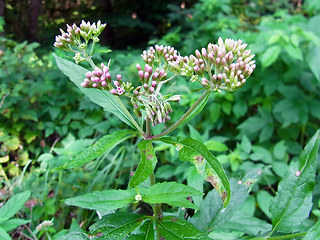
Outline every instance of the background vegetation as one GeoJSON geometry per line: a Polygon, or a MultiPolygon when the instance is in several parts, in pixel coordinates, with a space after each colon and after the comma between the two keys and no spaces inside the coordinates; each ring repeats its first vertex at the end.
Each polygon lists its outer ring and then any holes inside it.
{"type": "MultiPolygon", "coordinates": [[[[96,60],[107,62],[112,57],[111,68],[125,79],[136,81],[137,75],[135,64],[140,61],[140,54],[142,50],[155,43],[172,45],[183,54],[191,54],[192,50],[226,37],[239,38],[248,43],[250,48],[256,54],[257,68],[243,88],[234,93],[218,93],[207,105],[204,111],[189,124],[174,133],[183,136],[191,134],[193,138],[203,141],[225,166],[229,176],[243,181],[247,180],[252,192],[241,207],[246,214],[253,215],[270,222],[269,203],[274,197],[278,184],[291,162],[298,158],[302,148],[319,127],[320,119],[320,3],[316,0],[298,1],[245,0],[151,1],[116,1],[66,1],[50,0],[43,3],[39,0],[21,1],[1,0],[0,5],[0,111],[0,167],[1,201],[5,202],[13,194],[31,190],[31,196],[17,216],[30,221],[15,229],[8,229],[14,239],[30,237],[47,238],[35,228],[45,220],[53,220],[54,225],[48,230],[55,238],[73,228],[90,226],[97,217],[95,212],[69,207],[59,200],[95,190],[114,188],[126,188],[130,174],[138,163],[139,153],[135,151],[135,142],[127,142],[107,152],[100,158],[77,170],[51,171],[59,161],[71,158],[102,135],[124,127],[116,118],[92,103],[80,93],[57,68],[51,53],[62,54],[52,47],[54,36],[59,34],[58,29],[68,23],[79,22],[83,19],[93,21],[99,20],[108,23],[101,44],[115,50],[109,55],[96,55],[96,60]]],[[[156,149],[159,162],[156,173],[157,180],[172,179],[194,186],[198,184],[195,174],[188,164],[181,163],[174,151],[164,151],[166,146],[158,145],[156,149]]],[[[178,79],[168,91],[182,93],[182,99],[171,121],[175,121],[196,99],[183,98],[188,91],[186,79],[178,79]]],[[[320,217],[319,164],[318,160],[316,184],[313,194],[314,203],[311,215],[298,230],[308,229],[320,217]]],[[[248,233],[249,229],[234,229],[228,225],[220,231],[229,233],[230,240],[248,233]]],[[[138,210],[146,213],[151,210],[141,205],[138,210]]],[[[210,186],[204,185],[208,191],[210,186]]]]}

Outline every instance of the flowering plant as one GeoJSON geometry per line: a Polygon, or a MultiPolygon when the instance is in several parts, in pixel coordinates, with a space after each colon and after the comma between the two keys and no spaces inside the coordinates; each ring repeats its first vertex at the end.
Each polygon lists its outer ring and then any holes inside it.
{"type": "MultiPolygon", "coordinates": [[[[99,36],[106,24],[86,22],[82,21],[79,28],[75,23],[71,26],[67,25],[67,32],[61,30],[61,35],[57,36],[54,46],[60,49],[73,52],[76,64],[70,61],[66,60],[55,55],[58,66],[91,100],[116,116],[134,130],[128,130],[116,131],[99,139],[90,147],[74,158],[60,166],[59,169],[69,169],[78,167],[98,157],[108,149],[124,139],[132,137],[138,137],[138,148],[141,152],[141,160],[136,169],[132,174],[127,190],[108,190],[90,193],[64,200],[66,204],[89,209],[96,211],[100,219],[90,227],[90,234],[83,233],[92,239],[209,239],[208,234],[224,222],[237,205],[243,203],[241,193],[247,194],[247,187],[252,182],[249,178],[245,181],[236,182],[228,178],[221,164],[203,143],[191,138],[186,138],[167,136],[171,132],[197,115],[205,106],[212,92],[228,91],[232,92],[242,87],[255,69],[254,55],[241,40],[223,39],[219,38],[217,44],[210,43],[190,56],[181,56],[177,50],[170,46],[156,45],[144,51],[141,55],[144,65],[136,64],[138,85],[124,80],[120,74],[113,73],[109,63],[100,63],[97,67],[92,59],[99,36]],[[194,165],[199,174],[214,187],[203,200],[201,187],[197,186],[193,187],[175,182],[166,182],[156,183],[154,173],[157,163],[157,158],[153,145],[155,141],[173,145],[179,152],[179,158],[183,161],[187,161],[194,165]],[[164,95],[162,90],[179,75],[189,78],[192,84],[198,84],[203,93],[177,121],[162,132],[155,135],[152,130],[154,125],[170,123],[170,116],[181,99],[181,95],[164,95]],[[153,211],[153,216],[142,215],[128,212],[116,211],[130,204],[138,204],[142,202],[149,204],[153,211]],[[166,204],[181,209],[189,208],[197,210],[196,214],[188,220],[181,218],[180,214],[163,213],[162,204],[166,204]],[[87,70],[77,64],[87,61],[93,69],[87,70]],[[127,107],[123,102],[122,98],[128,98],[131,105],[127,107]],[[214,203],[216,210],[211,209],[214,203]]],[[[271,224],[264,223],[259,232],[266,233],[271,230],[271,224]]]]}

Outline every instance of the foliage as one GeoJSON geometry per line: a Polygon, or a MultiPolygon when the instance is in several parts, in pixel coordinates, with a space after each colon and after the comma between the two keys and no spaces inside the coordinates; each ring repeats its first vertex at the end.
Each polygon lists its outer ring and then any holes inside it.
{"type": "MultiPolygon", "coordinates": [[[[209,94],[186,120],[180,123],[182,127],[171,132],[172,137],[144,140],[138,132],[123,130],[125,122],[131,125],[126,113],[116,108],[115,96],[110,94],[111,101],[102,102],[97,89],[85,89],[81,87],[82,77],[75,81],[82,93],[57,70],[53,57],[36,54],[37,44],[17,43],[6,38],[1,39],[1,91],[0,142],[1,179],[5,195],[31,189],[31,198],[18,216],[29,221],[17,229],[10,228],[12,239],[18,238],[19,232],[40,239],[155,239],[161,235],[167,239],[278,239],[317,239],[319,232],[319,163],[317,157],[319,142],[319,70],[319,2],[311,0],[304,1],[302,7],[291,1],[197,1],[193,8],[182,8],[172,3],[168,21],[172,27],[170,32],[160,39],[155,38],[150,42],[171,45],[181,49],[181,53],[188,54],[195,49],[221,37],[239,38],[248,43],[248,47],[256,54],[257,66],[252,76],[242,88],[233,93],[225,92],[209,94]],[[90,102],[88,98],[82,98],[83,92],[105,109],[122,116],[123,122],[90,102]],[[48,224],[43,230],[35,229],[43,223],[48,224]],[[161,183],[151,183],[154,170],[155,179],[161,183]],[[230,199],[226,201],[225,189],[230,199]]],[[[164,93],[169,97],[179,92],[182,99],[168,121],[153,128],[155,134],[161,133],[177,121],[200,96],[199,85],[187,88],[188,83],[182,78],[177,78],[164,93]]],[[[115,51],[107,55],[98,52],[93,59],[105,63],[111,55],[110,69],[122,74],[123,78],[136,84],[138,80],[136,68],[139,52],[131,48],[127,51],[115,51]]],[[[79,73],[86,73],[89,65],[78,66],[65,59],[60,51],[55,51],[55,57],[60,67],[70,78],[74,65],[79,73]]]]}

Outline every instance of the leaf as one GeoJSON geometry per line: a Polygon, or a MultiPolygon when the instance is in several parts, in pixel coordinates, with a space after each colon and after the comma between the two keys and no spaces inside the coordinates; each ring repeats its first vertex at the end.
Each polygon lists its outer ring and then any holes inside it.
{"type": "Polygon", "coordinates": [[[283,160],[285,157],[285,153],[286,155],[287,148],[285,144],[285,141],[281,141],[279,142],[274,146],[273,153],[276,158],[280,160],[283,160]]]}
{"type": "Polygon", "coordinates": [[[320,130],[318,130],[306,146],[301,154],[298,162],[294,162],[290,165],[289,170],[279,184],[276,196],[271,203],[270,210],[272,218],[271,218],[273,226],[273,231],[277,230],[286,233],[293,231],[307,218],[312,207],[312,193],[315,183],[315,174],[316,168],[315,163],[319,146],[320,140],[319,136],[320,130]]]}
{"type": "Polygon", "coordinates": [[[9,231],[10,231],[21,225],[25,224],[29,222],[30,222],[30,220],[16,219],[10,219],[0,224],[0,228],[1,228],[8,232],[9,231]]]}
{"type": "Polygon", "coordinates": [[[209,140],[204,143],[205,145],[208,149],[209,150],[217,152],[223,152],[229,150],[227,146],[224,144],[218,141],[213,140],[209,140]]]}
{"type": "Polygon", "coordinates": [[[24,204],[29,198],[31,194],[31,192],[30,191],[26,191],[15,195],[6,202],[5,205],[0,208],[0,223],[2,223],[10,218],[20,210],[24,205],[24,204]]]}
{"type": "Polygon", "coordinates": [[[211,93],[211,90],[210,92],[206,92],[207,94],[205,96],[196,108],[192,111],[191,112],[186,119],[179,124],[180,125],[182,125],[188,122],[189,121],[199,113],[201,112],[207,103],[210,97],[211,93]]]}
{"type": "Polygon", "coordinates": [[[101,212],[111,211],[116,209],[121,208],[133,201],[136,195],[136,192],[133,188],[128,190],[113,190],[97,191],[83,195],[71,198],[66,199],[64,202],[65,204],[79,207],[94,210],[101,212]]]}
{"type": "Polygon", "coordinates": [[[93,160],[101,155],[107,150],[112,147],[119,142],[123,140],[129,136],[130,137],[135,136],[136,132],[128,130],[123,130],[119,131],[116,131],[109,135],[106,135],[97,140],[95,143],[77,155],[69,161],[65,163],[61,166],[56,169],[71,169],[77,167],[79,167],[92,160],[93,160]]]}
{"type": "Polygon", "coordinates": [[[318,63],[320,56],[320,47],[315,45],[316,44],[309,44],[308,50],[306,58],[307,63],[310,69],[318,81],[320,81],[320,72],[319,61],[318,63]]]}
{"type": "Polygon", "coordinates": [[[215,189],[209,192],[206,197],[200,205],[200,210],[196,212],[196,214],[189,221],[194,224],[198,229],[203,231],[210,232],[217,229],[225,223],[229,221],[231,217],[236,211],[243,203],[246,199],[248,195],[248,189],[246,186],[239,184],[233,179],[230,181],[231,185],[231,189],[232,195],[229,204],[224,208],[222,201],[215,189]]]}
{"type": "Polygon", "coordinates": [[[233,108],[233,112],[237,119],[238,118],[239,118],[245,115],[248,109],[247,104],[246,105],[245,101],[241,100],[239,101],[238,101],[234,104],[233,108]]]}
{"type": "Polygon", "coordinates": [[[251,151],[252,144],[251,143],[247,137],[248,136],[244,135],[243,136],[241,143],[241,147],[244,151],[245,153],[249,154],[251,151]]]}
{"type": "Polygon", "coordinates": [[[119,212],[107,215],[94,224],[88,229],[94,234],[100,233],[98,238],[99,239],[122,240],[125,236],[133,231],[140,226],[143,221],[148,216],[142,216],[134,213],[126,212],[119,212]]]}
{"type": "Polygon", "coordinates": [[[197,229],[190,223],[184,220],[176,218],[177,217],[175,217],[169,216],[165,217],[160,221],[156,221],[156,226],[160,233],[164,238],[164,239],[177,240],[197,239],[198,240],[210,240],[210,238],[202,232],[197,229]]]}
{"type": "Polygon", "coordinates": [[[66,235],[55,238],[53,239],[56,240],[71,240],[69,239],[76,240],[89,240],[91,239],[86,233],[79,230],[77,231],[72,231],[67,234],[66,235]]]}
{"type": "Polygon", "coordinates": [[[81,86],[81,84],[85,78],[85,74],[89,71],[88,70],[72,62],[59,57],[57,55],[53,54],[59,68],[65,75],[69,77],[71,81],[75,83],[82,92],[89,97],[91,101],[99,105],[105,109],[103,110],[110,112],[114,114],[131,127],[139,129],[138,125],[135,121],[131,115],[121,102],[120,98],[114,95],[107,91],[91,88],[85,88],[81,86]]]}
{"type": "Polygon", "coordinates": [[[310,228],[305,236],[302,240],[311,240],[320,239],[320,221],[317,221],[315,225],[311,228],[310,228]]]}
{"type": "Polygon", "coordinates": [[[273,199],[273,195],[272,197],[268,192],[264,190],[259,190],[257,194],[257,203],[258,203],[260,208],[265,215],[269,218],[271,218],[271,215],[269,209],[270,204],[273,199]]]}
{"type": "Polygon", "coordinates": [[[230,184],[225,172],[221,164],[217,158],[208,150],[204,144],[195,140],[191,138],[174,138],[167,137],[159,139],[160,141],[178,146],[180,148],[179,152],[179,156],[182,161],[192,161],[195,165],[199,173],[209,182],[213,185],[222,196],[225,206],[229,203],[231,194],[230,189],[230,184]]]}
{"type": "Polygon", "coordinates": [[[143,224],[139,229],[139,234],[131,235],[126,239],[130,240],[155,240],[154,231],[154,221],[146,220],[143,224]]]}
{"type": "Polygon", "coordinates": [[[8,233],[2,228],[0,226],[0,238],[3,240],[12,240],[12,239],[8,233]]]}
{"type": "Polygon", "coordinates": [[[162,183],[158,183],[154,185],[147,189],[147,188],[138,187],[139,191],[142,196],[142,200],[147,203],[153,204],[158,203],[164,203],[168,204],[172,206],[184,207],[196,209],[199,208],[196,206],[187,199],[187,197],[192,196],[199,196],[203,194],[197,190],[193,188],[179,183],[173,182],[164,182],[162,183]]]}
{"type": "Polygon", "coordinates": [[[146,180],[154,171],[154,169],[157,163],[157,160],[151,141],[146,141],[144,140],[138,144],[138,147],[141,151],[141,161],[138,166],[138,167],[135,172],[130,181],[129,184],[130,187],[135,187],[146,180]]]}
{"type": "Polygon", "coordinates": [[[273,63],[275,62],[279,55],[281,51],[281,47],[278,45],[274,45],[276,46],[269,47],[260,57],[260,59],[262,63],[262,67],[265,68],[269,66],[273,63]]]}

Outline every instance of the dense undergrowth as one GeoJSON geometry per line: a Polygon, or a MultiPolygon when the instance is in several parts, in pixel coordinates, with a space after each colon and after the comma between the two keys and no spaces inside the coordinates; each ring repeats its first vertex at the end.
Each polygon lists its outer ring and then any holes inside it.
{"type": "MultiPolygon", "coordinates": [[[[282,5],[264,6],[255,1],[243,8],[232,1],[203,0],[195,4],[194,8],[171,13],[173,28],[163,37],[149,42],[171,45],[185,54],[191,54],[193,50],[218,39],[229,37],[245,41],[256,55],[257,67],[243,88],[233,93],[222,92],[214,94],[202,113],[174,133],[180,137],[189,136],[204,143],[223,165],[229,177],[245,183],[250,188],[250,195],[239,196],[238,219],[235,214],[232,219],[213,231],[208,235],[214,239],[238,239],[256,236],[274,222],[269,206],[275,197],[279,182],[286,177],[291,164],[298,160],[303,149],[320,126],[320,26],[320,4],[316,1],[305,1],[302,6],[286,5],[285,1],[279,1],[282,5]]],[[[60,200],[97,190],[120,188],[126,189],[131,173],[139,162],[140,153],[136,149],[137,139],[126,140],[120,145],[110,149],[95,161],[88,163],[83,167],[70,170],[53,170],[59,163],[71,159],[101,136],[126,127],[117,118],[89,101],[57,68],[51,52],[61,56],[62,52],[48,48],[48,54],[37,54],[38,43],[17,43],[6,37],[0,37],[0,162],[1,200],[5,201],[18,193],[30,191],[15,201],[26,202],[25,206],[16,206],[16,218],[29,220],[25,222],[14,222],[7,228],[0,224],[1,228],[9,232],[13,239],[40,239],[57,239],[72,230],[86,229],[98,219],[96,212],[68,206],[60,200]],[[53,222],[42,229],[35,228],[45,220],[53,222]]],[[[169,180],[187,184],[208,194],[212,187],[203,181],[189,162],[180,162],[178,154],[172,146],[156,143],[154,147],[158,160],[155,176],[157,180],[169,180]]],[[[106,62],[112,58],[110,67],[128,81],[136,82],[136,62],[140,61],[139,50],[119,51],[106,54],[98,53],[93,60],[106,62]]],[[[281,226],[282,233],[304,233],[316,223],[320,215],[319,160],[317,158],[315,186],[312,194],[313,204],[302,209],[306,212],[311,211],[307,218],[296,226],[294,220],[287,226],[281,226]]],[[[177,93],[182,95],[179,108],[172,115],[168,125],[174,122],[200,97],[199,86],[193,85],[193,98],[186,98],[190,90],[185,79],[180,78],[167,89],[168,94],[177,93]]],[[[148,205],[133,205],[128,208],[142,214],[151,214],[148,205]]],[[[165,205],[164,210],[192,216],[191,212],[170,208],[165,205]]],[[[210,207],[209,197],[199,208],[210,207]]],[[[198,215],[190,221],[199,228],[196,221],[202,217],[198,215]]],[[[156,126],[155,131],[160,133],[166,124],[156,126]]],[[[195,204],[200,203],[201,199],[194,199],[195,204]]]]}

